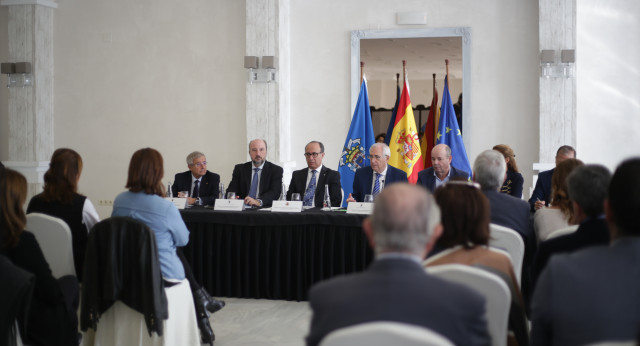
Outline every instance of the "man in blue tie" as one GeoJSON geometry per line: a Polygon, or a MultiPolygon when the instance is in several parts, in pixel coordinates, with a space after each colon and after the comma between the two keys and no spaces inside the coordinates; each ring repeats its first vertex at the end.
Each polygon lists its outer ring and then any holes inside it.
{"type": "Polygon", "coordinates": [[[243,198],[246,205],[254,207],[271,207],[272,201],[280,196],[282,189],[282,181],[283,171],[282,167],[266,161],[267,151],[267,144],[265,140],[261,139],[254,139],[249,144],[249,153],[252,161],[236,165],[233,170],[232,179],[228,186],[227,192],[235,192],[238,198],[243,198]]]}
{"type": "Polygon", "coordinates": [[[294,171],[292,177],[287,194],[287,199],[290,200],[293,193],[300,193],[303,197],[303,205],[313,207],[322,207],[326,184],[329,188],[330,200],[332,206],[340,206],[342,199],[342,195],[339,172],[330,169],[323,165],[322,161],[324,157],[324,145],[318,141],[311,141],[306,145],[304,154],[308,167],[300,170],[294,171]]]}
{"type": "Polygon", "coordinates": [[[346,202],[363,202],[365,194],[370,194],[374,197],[381,192],[384,187],[396,182],[407,182],[408,180],[405,172],[392,166],[388,165],[390,154],[390,149],[385,143],[375,143],[370,147],[369,154],[371,165],[356,170],[353,183],[353,190],[346,202]]]}

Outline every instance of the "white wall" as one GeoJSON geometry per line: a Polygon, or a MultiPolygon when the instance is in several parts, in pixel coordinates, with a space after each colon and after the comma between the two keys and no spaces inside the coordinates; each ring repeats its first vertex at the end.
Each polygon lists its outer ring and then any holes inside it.
{"type": "Polygon", "coordinates": [[[640,156],[640,47],[637,43],[640,36],[640,3],[636,0],[618,0],[613,7],[608,1],[596,0],[579,0],[577,4],[577,56],[576,60],[577,78],[577,148],[579,158],[588,163],[603,163],[612,170],[624,159],[631,156],[640,156]]]}

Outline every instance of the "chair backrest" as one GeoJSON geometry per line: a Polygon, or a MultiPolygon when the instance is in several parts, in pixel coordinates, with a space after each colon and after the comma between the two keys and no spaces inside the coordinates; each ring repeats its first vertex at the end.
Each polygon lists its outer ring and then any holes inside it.
{"type": "Polygon", "coordinates": [[[515,231],[509,228],[491,223],[490,226],[490,235],[489,246],[503,250],[509,253],[509,256],[511,260],[516,277],[518,286],[520,286],[521,280],[521,274],[524,256],[524,242],[520,235],[515,231]]]}
{"type": "Polygon", "coordinates": [[[486,300],[486,309],[488,328],[492,341],[492,346],[502,346],[506,345],[507,337],[507,329],[509,312],[511,301],[511,293],[506,283],[498,276],[481,269],[459,264],[447,264],[426,268],[427,272],[431,274],[447,280],[462,284],[475,290],[484,296],[486,300]]]}
{"type": "Polygon", "coordinates": [[[570,226],[556,230],[550,233],[544,240],[548,240],[557,237],[568,234],[570,234],[576,231],[579,225],[570,225],[570,226]]]}
{"type": "Polygon", "coordinates": [[[395,345],[402,346],[453,346],[453,343],[443,336],[427,328],[419,326],[396,322],[380,321],[360,324],[339,329],[332,332],[325,337],[320,344],[320,346],[351,346],[356,345],[379,346],[395,345]]]}
{"type": "Polygon", "coordinates": [[[26,216],[27,220],[26,229],[34,234],[43,253],[47,262],[50,266],[54,277],[59,278],[66,275],[76,275],[73,257],[72,236],[69,226],[62,219],[39,213],[31,213],[26,216]]]}

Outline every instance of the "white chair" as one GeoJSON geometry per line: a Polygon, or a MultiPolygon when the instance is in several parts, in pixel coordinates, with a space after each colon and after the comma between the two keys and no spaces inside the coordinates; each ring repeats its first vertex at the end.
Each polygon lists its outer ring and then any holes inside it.
{"type": "Polygon", "coordinates": [[[489,246],[503,250],[509,253],[517,281],[518,286],[520,286],[521,280],[521,274],[524,256],[524,242],[520,235],[515,231],[509,228],[491,223],[490,226],[490,235],[489,246]]]}
{"type": "Polygon", "coordinates": [[[486,312],[489,334],[492,337],[492,346],[505,346],[507,341],[508,319],[511,300],[511,293],[506,283],[498,276],[481,269],[459,264],[448,264],[426,268],[427,272],[435,276],[467,286],[475,290],[484,296],[486,300],[486,312]]]}
{"type": "Polygon", "coordinates": [[[572,225],[567,227],[556,230],[550,233],[545,240],[547,240],[564,235],[574,233],[577,229],[579,225],[572,225]]]}
{"type": "Polygon", "coordinates": [[[37,241],[44,255],[46,260],[50,266],[54,277],[59,278],[66,275],[76,275],[73,257],[72,236],[69,226],[62,219],[39,213],[31,213],[26,216],[27,220],[26,229],[34,234],[37,241]]]}
{"type": "Polygon", "coordinates": [[[390,345],[399,346],[453,346],[453,343],[443,336],[427,328],[403,323],[383,321],[384,322],[373,322],[360,324],[339,329],[332,332],[325,337],[320,344],[320,346],[356,346],[360,345],[373,346],[386,346],[390,345]]]}

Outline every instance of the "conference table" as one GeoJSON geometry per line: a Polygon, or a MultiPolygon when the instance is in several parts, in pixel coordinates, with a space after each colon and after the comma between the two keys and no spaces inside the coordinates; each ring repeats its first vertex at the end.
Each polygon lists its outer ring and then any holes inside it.
{"type": "Polygon", "coordinates": [[[184,248],[184,254],[191,266],[196,279],[215,297],[259,298],[301,301],[307,299],[308,289],[316,282],[340,275],[364,270],[373,259],[373,253],[363,232],[361,226],[364,215],[347,214],[343,211],[322,211],[317,208],[309,209],[299,213],[280,213],[256,209],[241,211],[217,211],[201,207],[181,210],[181,214],[190,232],[189,244],[184,248]]]}

